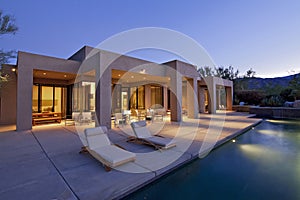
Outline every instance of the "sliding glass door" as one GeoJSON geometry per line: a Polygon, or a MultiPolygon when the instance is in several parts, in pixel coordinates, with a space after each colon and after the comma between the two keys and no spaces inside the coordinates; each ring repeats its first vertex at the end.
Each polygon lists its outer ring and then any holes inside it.
{"type": "Polygon", "coordinates": [[[34,113],[49,112],[58,112],[62,113],[62,116],[65,116],[66,112],[67,94],[67,89],[64,87],[49,86],[39,85],[33,85],[32,104],[32,112],[34,113]]]}

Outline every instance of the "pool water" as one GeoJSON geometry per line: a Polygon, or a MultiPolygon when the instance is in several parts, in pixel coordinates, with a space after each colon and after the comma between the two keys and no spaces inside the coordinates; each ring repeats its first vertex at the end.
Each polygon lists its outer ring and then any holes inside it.
{"type": "Polygon", "coordinates": [[[212,152],[206,157],[195,161],[158,180],[146,187],[130,195],[125,199],[226,199],[300,199],[300,121],[274,120],[265,120],[253,129],[238,137],[235,142],[228,142],[212,152]]]}

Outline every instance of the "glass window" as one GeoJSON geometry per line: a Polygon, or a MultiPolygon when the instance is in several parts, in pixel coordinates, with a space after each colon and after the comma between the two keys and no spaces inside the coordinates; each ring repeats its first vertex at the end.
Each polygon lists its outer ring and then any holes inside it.
{"type": "Polygon", "coordinates": [[[139,86],[138,89],[138,109],[145,109],[145,91],[144,86],[139,86]]]}
{"type": "Polygon", "coordinates": [[[130,87],[130,95],[131,93],[130,102],[130,108],[133,109],[137,109],[137,100],[136,87],[132,87],[131,89],[130,87]]]}
{"type": "Polygon", "coordinates": [[[38,93],[39,86],[37,85],[33,85],[33,89],[32,92],[33,90],[32,99],[32,111],[33,113],[37,113],[39,111],[38,108],[38,101],[39,97],[38,99],[39,91],[38,93]]]}
{"type": "Polygon", "coordinates": [[[56,87],[55,90],[54,106],[54,111],[57,112],[61,112],[62,110],[62,88],[56,87]]]}
{"type": "Polygon", "coordinates": [[[53,87],[46,86],[42,86],[41,95],[41,111],[44,112],[49,112],[53,111],[53,87]]]}
{"type": "Polygon", "coordinates": [[[151,86],[151,105],[153,105],[158,104],[163,106],[163,88],[160,86],[151,86]]]}
{"type": "Polygon", "coordinates": [[[82,82],[74,84],[73,90],[72,103],[73,109],[72,107],[73,112],[88,111],[95,111],[95,83],[93,82],[82,82]]]}

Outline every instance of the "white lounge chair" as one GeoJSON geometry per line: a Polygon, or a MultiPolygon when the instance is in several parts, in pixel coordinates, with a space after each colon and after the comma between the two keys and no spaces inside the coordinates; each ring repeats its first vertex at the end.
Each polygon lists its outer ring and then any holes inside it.
{"type": "Polygon", "coordinates": [[[89,153],[96,159],[100,161],[104,166],[106,171],[110,171],[112,167],[113,168],[119,166],[128,162],[134,161],[136,157],[134,153],[127,151],[123,149],[118,146],[111,144],[111,143],[106,133],[108,128],[104,127],[97,127],[95,128],[89,128],[84,130],[87,141],[87,146],[86,148],[89,153]]]}
{"type": "Polygon", "coordinates": [[[139,121],[137,122],[133,122],[132,121],[131,126],[136,137],[137,138],[132,138],[128,141],[136,141],[145,144],[150,145],[156,148],[157,149],[168,149],[173,147],[177,145],[176,144],[172,139],[158,136],[153,136],[147,128],[146,125],[146,121],[139,121]]]}

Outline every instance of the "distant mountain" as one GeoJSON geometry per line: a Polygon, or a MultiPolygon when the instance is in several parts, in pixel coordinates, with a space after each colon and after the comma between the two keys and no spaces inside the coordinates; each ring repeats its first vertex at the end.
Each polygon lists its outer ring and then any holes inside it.
{"type": "Polygon", "coordinates": [[[293,80],[294,76],[299,77],[300,76],[300,72],[299,74],[291,75],[282,77],[270,78],[255,78],[257,77],[251,78],[239,78],[235,80],[236,89],[241,90],[265,90],[268,88],[278,88],[282,87],[284,88],[288,86],[290,81],[293,80]]]}

